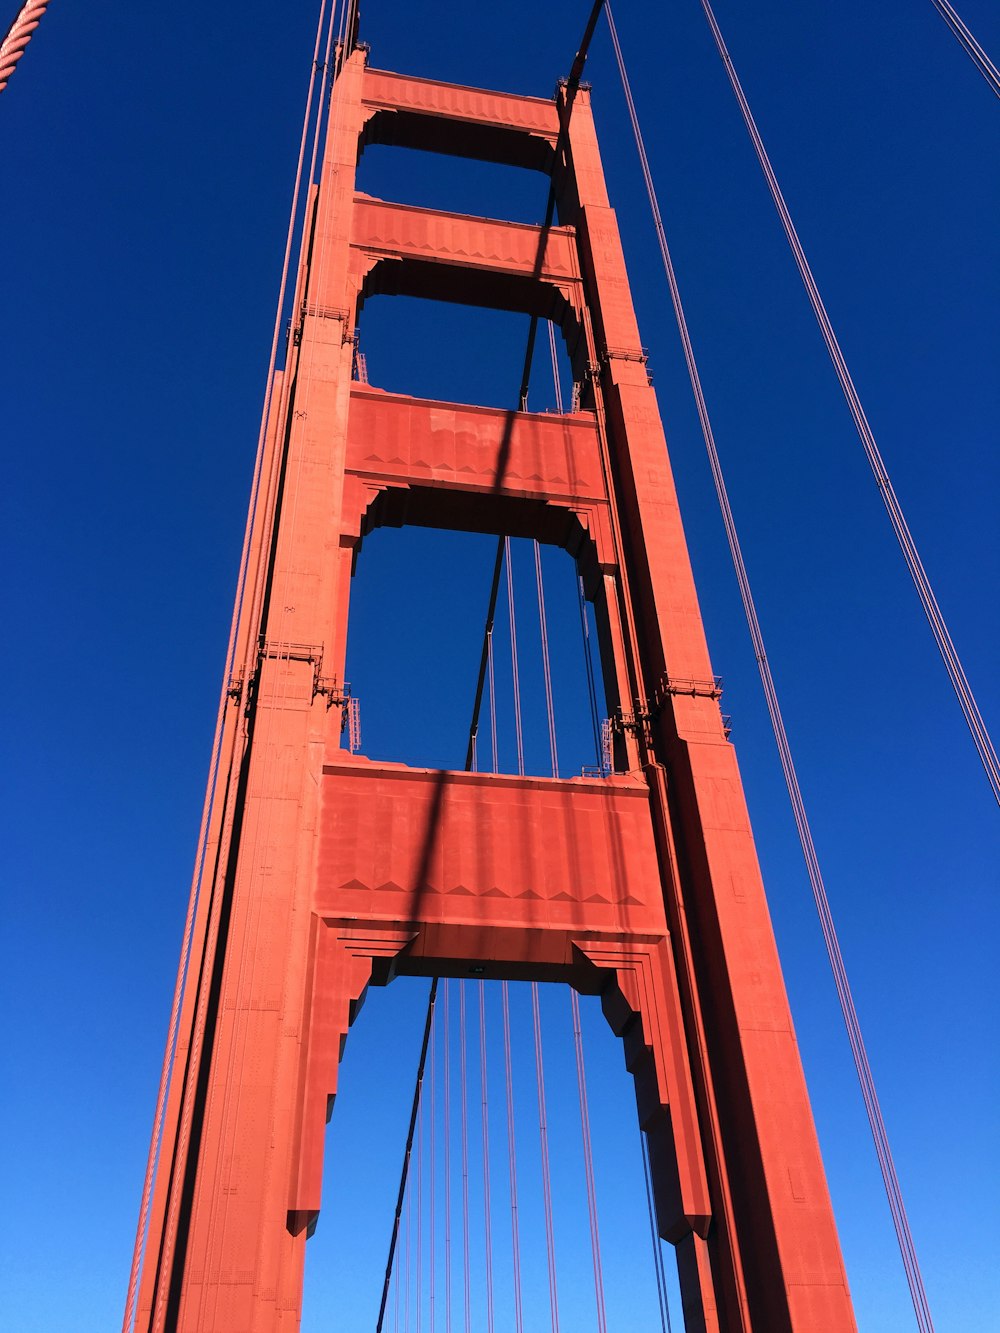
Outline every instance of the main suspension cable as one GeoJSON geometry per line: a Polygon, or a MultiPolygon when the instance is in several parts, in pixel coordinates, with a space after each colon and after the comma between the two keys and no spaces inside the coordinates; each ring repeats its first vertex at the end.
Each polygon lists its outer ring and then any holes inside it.
{"type": "Polygon", "coordinates": [[[745,613],[758,664],[772,726],[839,999],[913,1301],[921,1329],[929,1333],[933,1328],[910,1230],[867,1055],[795,767],[753,597],[683,307],[627,73],[610,5],[606,6],[608,20],[639,155],[690,380],[745,613]]]}
{"type": "Polygon", "coordinates": [[[951,31],[996,95],[1000,98],[1000,72],[981,45],[955,10],[948,0],[930,0],[945,21],[951,31]]]}
{"type": "Polygon", "coordinates": [[[823,301],[748,102],[709,1],[700,0],[789,243],[817,321],[903,555],[997,801],[1000,803],[1000,762],[904,516],[823,301]]]}
{"type": "Polygon", "coordinates": [[[49,0],[26,0],[16,15],[0,44],[0,92],[7,86],[14,69],[21,58],[48,5],[49,0]]]}

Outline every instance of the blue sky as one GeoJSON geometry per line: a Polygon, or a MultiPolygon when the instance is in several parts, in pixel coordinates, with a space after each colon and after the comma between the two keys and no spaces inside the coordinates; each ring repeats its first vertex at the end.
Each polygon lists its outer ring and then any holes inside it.
{"type": "MultiPolygon", "coordinates": [[[[120,1317],[233,592],[315,9],[230,3],[168,11],[106,3],[52,6],[0,103],[5,623],[0,1309],[16,1333],[88,1333],[120,1317]]],[[[996,808],[927,630],[696,1],[616,10],[742,539],[939,1331],[1000,1325],[996,1261],[996,808]]],[[[997,102],[926,0],[719,3],[716,10],[983,714],[996,731],[997,699],[997,102]]],[[[858,1092],[784,791],[660,270],[609,41],[602,25],[588,71],[644,341],[649,347],[716,671],[722,675],[861,1329],[891,1333],[914,1325],[858,1092]]],[[[376,532],[361,552],[349,652],[368,753],[412,762],[461,766],[491,541],[376,532]],[[435,579],[444,611],[412,612],[417,589],[435,579]]],[[[308,1253],[304,1329],[371,1327],[417,1045],[422,983],[372,993],[347,1050],[327,1158],[326,1208],[308,1253]]],[[[587,8],[555,4],[481,8],[368,0],[362,22],[373,65],[544,96],[568,70],[587,8]]],[[[524,320],[382,299],[366,310],[361,332],[372,382],[428,395],[508,405],[517,393],[524,320]]],[[[611,1328],[657,1327],[629,1089],[617,1047],[590,1006],[584,1007],[611,1328]]],[[[541,220],[545,182],[520,175],[376,149],[365,155],[359,187],[381,196],[476,213],[541,220]]],[[[563,1143],[560,1275],[568,1327],[591,1327],[566,997],[544,996],[553,1122],[563,1143]]],[[[590,761],[570,567],[561,552],[546,551],[547,594],[557,631],[557,700],[563,772],[590,761]]],[[[526,552],[517,552],[529,766],[544,772],[546,753],[526,552]]],[[[526,1234],[537,1239],[529,1069],[517,1065],[526,1234]]],[[[996,59],[1000,16],[986,0],[964,0],[962,16],[996,59]]],[[[496,1181],[504,1172],[501,1073],[490,1064],[496,1181]]],[[[547,1299],[534,1257],[532,1328],[546,1326],[547,1299]]],[[[531,406],[552,407],[541,359],[531,406]]],[[[514,1027],[527,1039],[525,996],[514,995],[514,1027]]],[[[506,1297],[506,1260],[498,1259],[498,1300],[506,1297]]]]}

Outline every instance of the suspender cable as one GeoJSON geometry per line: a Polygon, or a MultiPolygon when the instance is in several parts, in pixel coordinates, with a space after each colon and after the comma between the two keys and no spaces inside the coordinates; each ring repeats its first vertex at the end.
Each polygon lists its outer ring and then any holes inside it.
{"type": "Polygon", "coordinates": [[[446,1333],[451,1333],[452,1324],[451,1237],[451,1119],[450,1115],[451,1095],[450,1060],[450,1002],[449,981],[445,979],[443,985],[442,1035],[443,1039],[443,1089],[444,1183],[445,1200],[444,1209],[445,1283],[445,1321],[446,1333]]]}
{"type": "Polygon", "coordinates": [[[416,1218],[415,1312],[415,1332],[421,1333],[422,1313],[423,1279],[422,1227],[423,1223],[423,1148],[424,1126],[424,1105],[422,1096],[419,1100],[417,1126],[416,1218]]]}
{"type": "Polygon", "coordinates": [[[948,0],[930,0],[942,17],[962,47],[976,66],[996,95],[1000,98],[1000,72],[948,0]]]}
{"type": "Polygon", "coordinates": [[[589,1111],[580,1020],[579,999],[576,991],[571,989],[570,994],[581,1118],[581,1127],[592,1252],[597,1313],[598,1333],[606,1333],[606,1320],[595,1186],[590,1132],[589,1111]]]}
{"type": "Polygon", "coordinates": [[[662,1333],[672,1333],[661,1244],[656,1225],[647,1145],[645,1135],[640,1128],[639,1134],[643,1164],[646,1194],[655,1272],[661,1319],[662,1333]]]}
{"type": "MultiPolygon", "coordinates": [[[[484,639],[476,687],[465,766],[467,771],[472,769],[483,693],[487,672],[488,640],[494,622],[504,550],[504,538],[500,537],[498,543],[484,632],[484,639]]],[[[555,153],[557,159],[566,132],[574,98],[579,86],[592,37],[604,0],[595,0],[567,82],[566,113],[561,122],[555,153]]],[[[519,393],[519,410],[526,411],[538,320],[537,314],[531,314],[519,393]]],[[[556,196],[554,180],[549,189],[545,219],[541,229],[543,238],[551,227],[555,216],[556,196]]]]}
{"type": "Polygon", "coordinates": [[[481,1114],[483,1161],[483,1188],[486,1298],[487,1306],[487,1333],[493,1333],[494,1327],[491,1206],[488,1102],[488,1083],[485,996],[485,983],[480,979],[479,986],[479,1038],[481,1070],[481,1114]]]}
{"type": "Polygon", "coordinates": [[[491,650],[491,642],[505,549],[505,540],[501,536],[498,541],[484,627],[483,643],[474,699],[465,764],[466,771],[472,771],[475,766],[475,757],[483,692],[485,687],[491,650]]]}
{"type": "Polygon", "coordinates": [[[559,778],[559,769],[550,659],[547,629],[540,544],[534,540],[534,554],[544,682],[552,773],[553,778],[559,778]]]}
{"type": "Polygon", "coordinates": [[[411,1277],[412,1192],[407,1187],[406,1198],[406,1237],[405,1260],[405,1302],[404,1309],[406,1333],[410,1333],[411,1277]]]}
{"type": "MultiPolygon", "coordinates": [[[[582,577],[578,575],[577,579],[585,661],[597,767],[603,768],[600,732],[600,724],[595,685],[593,665],[590,649],[586,609],[586,602],[582,577]]],[[[549,323],[550,349],[557,411],[561,414],[563,410],[563,404],[554,327],[549,323]]],[[[558,776],[558,766],[555,756],[555,742],[552,736],[551,741],[553,749],[553,776],[558,776]]],[[[548,660],[547,641],[543,630],[543,651],[546,668],[548,660]]]]}
{"type": "Polygon", "coordinates": [[[495,681],[495,666],[493,650],[493,632],[491,628],[488,641],[489,655],[489,701],[490,707],[492,771],[496,774],[499,770],[498,757],[498,738],[495,681]]]}
{"type": "MultiPolygon", "coordinates": [[[[382,1332],[404,1199],[406,1195],[411,1154],[421,1101],[421,1094],[438,986],[438,978],[434,977],[431,983],[410,1117],[387,1263],[381,1300],[376,1329],[378,1333],[382,1332]]],[[[420,1253],[420,1211],[418,1194],[418,1241],[417,1276],[419,1285],[420,1253]]],[[[417,1317],[419,1326],[419,1299],[417,1317]]]]}
{"type": "MultiPolygon", "coordinates": [[[[604,0],[595,0],[592,8],[566,84],[566,112],[561,122],[554,155],[554,163],[558,165],[558,158],[566,133],[574,99],[580,83],[592,39],[604,0]]],[[[531,369],[537,332],[538,315],[531,314],[519,399],[520,411],[527,411],[528,397],[531,369]]],[[[549,191],[545,217],[541,230],[542,236],[546,236],[554,221],[556,201],[554,178],[549,191]]]]}
{"type": "Polygon", "coordinates": [[[462,1183],[463,1218],[464,1302],[464,1321],[465,1333],[471,1333],[471,1282],[470,1259],[468,1119],[467,1087],[466,991],[464,979],[459,984],[460,1020],[460,1065],[461,1121],[462,1183]]]}
{"type": "Polygon", "coordinates": [[[532,982],[531,989],[539,1120],[540,1155],[541,1160],[551,1322],[552,1333],[559,1333],[559,1323],[553,1221],[544,1074],[538,983],[532,982]]]}
{"type": "Polygon", "coordinates": [[[400,1295],[400,1285],[399,1266],[394,1266],[393,1282],[394,1288],[393,1303],[394,1307],[393,1318],[393,1323],[394,1333],[399,1333],[400,1295]]]}
{"type": "Polygon", "coordinates": [[[603,771],[604,765],[604,758],[602,750],[600,720],[587,614],[585,592],[582,576],[577,575],[577,582],[579,606],[585,664],[597,766],[603,771]]]}
{"type": "MultiPolygon", "coordinates": [[[[320,3],[286,236],[258,436],[250,502],[237,579],[237,593],[231,622],[213,742],[207,789],[200,822],[197,849],[170,1015],[141,1197],[122,1327],[124,1333],[132,1328],[148,1230],[149,1210],[157,1167],[167,1097],[173,1072],[180,1010],[185,993],[195,917],[197,911],[204,872],[209,825],[213,816],[222,751],[225,715],[229,699],[228,693],[237,647],[237,635],[248,573],[251,544],[255,526],[274,376],[291,252],[301,196],[302,177],[327,0],[320,3]]],[[[0,47],[0,91],[23,50],[23,45],[4,75],[4,59],[18,23],[17,19],[0,47]]],[[[19,19],[32,7],[25,6],[19,19]]]]}
{"type": "MultiPolygon", "coordinates": [[[[509,538],[501,537],[498,542],[484,631],[484,637],[473,707],[465,765],[467,772],[475,766],[479,722],[483,692],[489,674],[493,712],[493,746],[495,771],[497,766],[496,745],[495,700],[492,664],[492,638],[500,579],[505,553],[508,561],[508,589],[515,682],[515,712],[518,736],[519,773],[524,771],[518,682],[512,572],[510,562],[509,538]]],[[[376,1333],[381,1333],[391,1277],[401,1206],[406,1187],[414,1124],[418,1106],[438,980],[435,976],[432,983],[411,1121],[376,1333]]],[[[480,983],[480,1033],[483,1086],[484,1182],[487,1271],[488,1331],[493,1332],[492,1268],[489,1187],[487,1081],[485,1039],[485,987],[480,983]]],[[[464,1256],[465,1268],[465,1322],[467,1333],[471,1327],[471,1297],[469,1263],[467,1105],[465,1039],[465,987],[460,992],[462,1051],[463,1191],[464,1256]]],[[[604,0],[595,0],[567,82],[567,119],[581,77],[592,37],[604,0]]],[[[537,331],[537,316],[533,315],[530,322],[519,401],[521,410],[526,410],[529,380],[537,331]]],[[[550,188],[544,232],[551,226],[555,210],[555,184],[550,188]]],[[[356,28],[356,4],[352,3],[353,28],[356,28]]],[[[565,117],[559,137],[566,131],[565,117]]]]}
{"type": "Polygon", "coordinates": [[[554,390],[556,410],[560,415],[564,412],[555,333],[553,323],[549,321],[548,326],[549,342],[553,373],[554,390]]]}
{"type": "MultiPolygon", "coordinates": [[[[552,777],[559,777],[559,749],[556,744],[556,711],[552,701],[552,671],[548,653],[548,625],[545,619],[545,589],[541,569],[541,544],[535,539],[535,582],[539,596],[539,627],[541,634],[541,669],[545,683],[545,712],[548,718],[548,746],[552,759],[552,777]]],[[[556,352],[556,331],[549,322],[548,333],[548,343],[552,358],[552,383],[556,393],[556,412],[563,413],[563,391],[559,382],[559,357],[556,352]]]]}
{"type": "Polygon", "coordinates": [[[429,1323],[430,1333],[435,1333],[435,1279],[436,1179],[435,1141],[436,1131],[435,1102],[436,1067],[435,1052],[435,1030],[433,1026],[431,1030],[430,1051],[429,1160],[429,1323]]]}
{"type": "Polygon", "coordinates": [[[510,1020],[508,983],[505,979],[502,983],[503,1037],[504,1041],[506,1103],[512,1238],[514,1315],[515,1333],[522,1333],[523,1325],[517,1191],[516,1153],[510,1020]]]}
{"type": "Polygon", "coordinates": [[[48,5],[48,0],[26,0],[15,17],[0,45],[0,92],[6,87],[15,67],[21,58],[48,5]]]}
{"type": "Polygon", "coordinates": [[[743,604],[755,652],[774,734],[854,1060],[919,1326],[927,1332],[933,1328],[911,1234],[866,1051],[790,747],[752,593],[677,282],[612,13],[608,5],[608,19],[639,154],[685,358],[743,604]]]}
{"type": "Polygon", "coordinates": [[[909,571],[996,798],[1000,803],[1000,762],[924,568],[827,312],[748,102],[708,0],[700,0],[760,163],[819,326],[909,571]]]}
{"type": "Polygon", "coordinates": [[[519,678],[513,575],[510,538],[506,537],[504,541],[506,564],[510,640],[512,667],[515,731],[517,754],[518,772],[522,777],[525,771],[519,678]]]}

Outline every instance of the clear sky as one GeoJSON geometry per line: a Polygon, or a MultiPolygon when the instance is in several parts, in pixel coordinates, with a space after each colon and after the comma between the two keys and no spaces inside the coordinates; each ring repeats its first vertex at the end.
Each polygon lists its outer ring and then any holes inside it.
{"type": "MultiPolygon", "coordinates": [[[[53,5],[0,101],[0,443],[6,686],[4,716],[0,1325],[13,1333],[98,1333],[120,1321],[248,490],[315,12],[314,4],[53,5]]],[[[939,1332],[1000,1328],[997,1212],[997,811],[907,576],[696,0],[616,9],[734,506],[939,1332]]],[[[997,728],[998,104],[927,0],[718,2],[717,11],[928,571],[988,723],[997,728]]],[[[714,662],[722,676],[861,1329],[894,1333],[914,1326],[702,449],[605,26],[598,30],[588,74],[644,341],[649,347],[714,662]]],[[[492,539],[445,539],[419,532],[374,533],[361,552],[349,654],[367,753],[416,763],[461,766],[492,539]],[[439,612],[421,616],[415,594],[433,580],[439,612]]],[[[349,1042],[329,1145],[324,1215],[309,1245],[304,1330],[373,1328],[425,985],[406,981],[372,995],[349,1042]]],[[[546,96],[569,69],[588,6],[557,0],[544,6],[408,5],[367,0],[361,31],[375,65],[410,73],[546,96]]],[[[465,402],[514,403],[526,321],[396,298],[372,302],[361,325],[371,382],[465,402]]],[[[584,1006],[610,1329],[658,1328],[630,1091],[618,1049],[592,1006],[584,1006]]],[[[371,194],[474,213],[541,221],[545,180],[383,149],[365,154],[358,185],[371,194]]],[[[558,1140],[560,1292],[568,1328],[593,1328],[566,996],[545,993],[553,1136],[558,1140]]],[[[558,551],[544,553],[557,644],[557,714],[564,773],[590,762],[571,568],[558,551]]],[[[513,995],[529,1329],[549,1326],[540,1254],[526,997],[513,995]]],[[[499,1329],[510,1327],[500,1049],[490,1053],[499,1329]]],[[[517,552],[530,768],[546,771],[527,552],[517,552]]],[[[1000,14],[988,0],[963,0],[962,15],[996,60],[1000,14]]],[[[536,366],[531,406],[553,406],[543,358],[536,366]]],[[[498,996],[490,992],[490,1025],[499,1028],[498,996]]]]}

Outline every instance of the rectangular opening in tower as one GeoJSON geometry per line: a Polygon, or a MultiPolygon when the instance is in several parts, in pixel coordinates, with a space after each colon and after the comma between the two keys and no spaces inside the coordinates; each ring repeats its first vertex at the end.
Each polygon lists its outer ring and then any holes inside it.
{"type": "MultiPolygon", "coordinates": [[[[375,387],[431,399],[511,409],[518,405],[530,322],[529,317],[520,313],[407,296],[367,300],[360,320],[358,345],[364,357],[367,381],[375,387]]],[[[551,412],[560,404],[566,412],[573,406],[573,374],[560,329],[551,340],[549,320],[538,320],[528,400],[529,410],[551,412]],[[558,389],[550,350],[555,345],[558,389]]]]}
{"type": "Polygon", "coordinates": [[[516,222],[540,224],[545,215],[549,185],[549,178],[542,173],[500,163],[474,160],[450,154],[422,151],[381,144],[367,144],[358,163],[357,190],[374,197],[417,206],[516,222]]]}
{"type": "MultiPolygon", "coordinates": [[[[365,538],[358,558],[352,590],[346,674],[361,702],[364,720],[364,752],[369,758],[402,761],[413,766],[452,769],[464,767],[498,540],[495,535],[408,527],[375,530],[365,538]]],[[[592,606],[581,605],[576,564],[565,551],[547,545],[539,547],[558,772],[563,777],[601,768],[600,727],[607,714],[592,606]]],[[[522,756],[526,774],[552,777],[553,769],[534,541],[515,538],[511,540],[522,756]]],[[[501,575],[493,637],[493,681],[485,680],[476,756],[481,772],[494,768],[492,717],[496,717],[496,764],[498,772],[518,773],[519,764],[509,595],[506,564],[501,575]]]]}
{"type": "MultiPolygon", "coordinates": [[[[548,1327],[550,1303],[533,989],[526,981],[507,985],[507,1027],[512,1058],[508,1103],[502,983],[470,977],[440,982],[390,1289],[384,1329],[430,1327],[462,1327],[467,1271],[472,1327],[485,1327],[490,1294],[496,1329],[515,1329],[515,1291],[508,1105],[513,1111],[518,1260],[525,1329],[548,1327]],[[489,1230],[487,1238],[484,1163],[489,1163],[489,1230]],[[492,1281],[487,1284],[487,1243],[492,1281]]],[[[302,1333],[326,1331],[333,1310],[347,1327],[373,1327],[382,1287],[426,1009],[427,980],[403,976],[384,988],[372,987],[347,1038],[339,1076],[339,1089],[326,1136],[324,1201],[317,1229],[307,1244],[302,1333]]],[[[622,1045],[603,1018],[599,997],[582,995],[579,1001],[603,1295],[609,1309],[629,1310],[632,1327],[658,1328],[658,1302],[633,1081],[625,1067],[622,1045]]],[[[540,983],[537,992],[557,1307],[563,1328],[596,1328],[593,1260],[571,1002],[565,983],[540,983]]],[[[673,1259],[664,1245],[670,1305],[676,1316],[681,1308],[673,1259]]]]}

